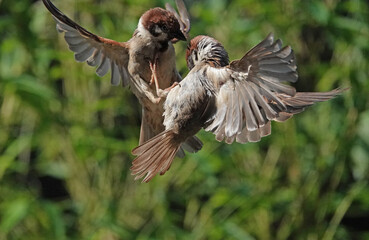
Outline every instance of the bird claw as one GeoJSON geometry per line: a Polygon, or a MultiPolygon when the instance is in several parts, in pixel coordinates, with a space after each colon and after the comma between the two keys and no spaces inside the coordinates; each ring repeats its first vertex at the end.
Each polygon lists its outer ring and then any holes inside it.
{"type": "Polygon", "coordinates": [[[178,82],[174,82],[171,86],[163,90],[161,89],[157,89],[157,94],[160,98],[164,98],[162,97],[166,98],[171,89],[172,89],[178,85],[180,84],[178,82]]]}
{"type": "Polygon", "coordinates": [[[157,98],[156,98],[154,102],[155,104],[159,104],[162,99],[163,98],[159,97],[157,98]]]}
{"type": "Polygon", "coordinates": [[[168,91],[168,92],[172,89],[178,85],[180,84],[178,82],[174,82],[171,86],[165,89],[164,91],[168,91]]]}
{"type": "Polygon", "coordinates": [[[157,81],[156,72],[156,59],[154,63],[153,64],[150,60],[149,67],[150,65],[150,69],[152,73],[151,78],[149,84],[151,85],[155,83],[155,85],[157,81]]]}
{"type": "Polygon", "coordinates": [[[163,90],[160,88],[156,73],[157,59],[156,57],[153,64],[150,60],[150,69],[152,73],[151,79],[149,83],[151,85],[155,83],[156,91],[156,93],[158,97],[154,99],[154,103],[156,103],[156,104],[160,102],[162,98],[166,98],[166,97],[171,89],[178,85],[178,82],[174,82],[171,86],[163,90]]]}

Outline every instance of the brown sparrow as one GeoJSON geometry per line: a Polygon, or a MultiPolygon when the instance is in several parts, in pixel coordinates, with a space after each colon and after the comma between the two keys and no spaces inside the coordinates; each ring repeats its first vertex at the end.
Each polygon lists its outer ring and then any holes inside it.
{"type": "Polygon", "coordinates": [[[198,36],[191,40],[187,50],[186,59],[190,72],[179,84],[170,91],[164,105],[164,123],[166,130],[133,150],[132,153],[138,156],[133,160],[132,174],[137,175],[136,179],[144,177],[143,182],[148,182],[158,173],[163,174],[168,170],[179,148],[180,144],[203,128],[214,133],[218,141],[224,141],[229,144],[235,141],[240,143],[255,142],[271,133],[271,120],[284,121],[317,102],[327,101],[343,91],[338,89],[328,92],[296,92],[296,89],[288,85],[282,84],[283,81],[296,82],[298,77],[295,59],[292,49],[288,46],[282,48],[282,42],[278,40],[274,42],[273,35],[269,34],[266,39],[261,42],[245,54],[241,59],[229,63],[228,54],[222,45],[216,39],[206,36],[198,36]]]}
{"type": "MultiPolygon", "coordinates": [[[[176,68],[175,59],[175,51],[172,43],[182,40],[186,40],[190,27],[189,17],[185,6],[182,0],[176,0],[179,15],[169,4],[166,4],[166,10],[161,8],[154,8],[147,11],[142,15],[139,21],[138,26],[131,39],[126,42],[119,42],[98,36],[88,31],[73,21],[65,15],[48,0],[43,0],[44,5],[50,11],[57,23],[57,31],[65,33],[64,37],[70,48],[75,54],[75,59],[80,62],[86,61],[89,66],[97,66],[96,73],[100,76],[104,76],[111,69],[111,85],[119,85],[121,78],[123,86],[129,86],[138,99],[142,106],[142,118],[140,138],[140,144],[160,133],[165,130],[163,123],[163,104],[168,90],[180,82],[181,78],[176,68]]],[[[183,148],[191,152],[195,152],[201,149],[202,145],[201,141],[195,137],[189,139],[184,143],[183,148]]],[[[179,151],[178,156],[185,156],[182,147],[179,151]]]]}

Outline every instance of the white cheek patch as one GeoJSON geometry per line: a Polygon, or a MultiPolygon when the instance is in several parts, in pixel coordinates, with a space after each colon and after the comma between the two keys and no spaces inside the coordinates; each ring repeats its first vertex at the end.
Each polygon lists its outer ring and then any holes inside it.
{"type": "Polygon", "coordinates": [[[199,58],[195,56],[197,55],[193,52],[191,55],[192,61],[194,66],[197,65],[199,59],[197,59],[199,58]]]}
{"type": "Polygon", "coordinates": [[[157,37],[154,36],[143,26],[142,21],[140,18],[137,29],[139,33],[142,37],[150,39],[154,38],[160,41],[168,40],[167,39],[167,34],[163,32],[161,28],[157,25],[155,25],[155,27],[154,31],[157,36],[157,37]]]}
{"type": "Polygon", "coordinates": [[[150,32],[146,29],[145,28],[142,23],[142,19],[140,18],[137,29],[139,34],[143,37],[146,38],[151,38],[152,36],[150,32]]]}

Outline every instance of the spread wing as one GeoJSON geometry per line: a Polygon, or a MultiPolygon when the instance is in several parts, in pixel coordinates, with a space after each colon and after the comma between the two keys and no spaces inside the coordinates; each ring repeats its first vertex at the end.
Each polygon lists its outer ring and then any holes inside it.
{"type": "Polygon", "coordinates": [[[65,33],[64,37],[69,46],[69,49],[75,53],[75,59],[80,62],[86,61],[89,66],[97,66],[96,71],[97,75],[104,76],[111,69],[111,85],[118,85],[122,79],[123,86],[128,85],[130,77],[127,68],[129,57],[128,52],[127,43],[122,43],[112,40],[100,37],[88,31],[77,24],[65,15],[48,0],[43,0],[43,2],[46,7],[51,13],[56,21],[56,25],[57,29],[60,33],[64,32],[65,33]]]}
{"type": "MultiPolygon", "coordinates": [[[[178,10],[178,14],[177,11],[168,3],[166,3],[166,10],[172,12],[177,19],[180,25],[180,28],[182,32],[187,39],[189,38],[190,24],[190,20],[188,12],[184,3],[182,0],[176,0],[176,5],[178,10]]],[[[174,40],[175,43],[178,40],[174,40]]]]}
{"type": "Polygon", "coordinates": [[[290,82],[296,82],[298,77],[296,69],[296,62],[292,49],[288,46],[282,48],[282,44],[280,40],[274,42],[272,34],[269,34],[266,39],[250,50],[242,59],[231,62],[229,66],[222,68],[218,68],[208,67],[207,76],[218,90],[217,101],[217,111],[213,118],[209,121],[206,130],[214,133],[218,141],[224,140],[228,143],[232,143],[235,140],[241,143],[259,141],[261,137],[268,135],[271,133],[270,120],[282,121],[286,120],[295,114],[301,112],[307,107],[312,105],[316,102],[326,101],[343,92],[339,89],[328,92],[296,92],[294,87],[281,83],[285,81],[290,82]]]}

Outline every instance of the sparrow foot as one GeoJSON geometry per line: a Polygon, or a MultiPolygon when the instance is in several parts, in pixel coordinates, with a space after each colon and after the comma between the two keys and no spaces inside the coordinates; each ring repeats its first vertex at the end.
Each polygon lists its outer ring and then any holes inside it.
{"type": "Polygon", "coordinates": [[[177,86],[178,85],[180,84],[178,82],[174,82],[171,86],[163,90],[161,89],[157,89],[157,96],[160,98],[166,98],[170,90],[177,86]]]}
{"type": "Polygon", "coordinates": [[[158,79],[157,81],[156,70],[157,59],[156,58],[153,64],[150,60],[149,67],[150,65],[150,69],[152,73],[151,78],[149,84],[151,85],[155,83],[156,86],[158,79]]]}
{"type": "Polygon", "coordinates": [[[150,60],[150,67],[152,74],[151,79],[149,84],[151,85],[154,83],[155,83],[156,93],[158,97],[159,98],[155,99],[158,104],[162,98],[166,98],[166,97],[171,89],[178,85],[178,82],[174,82],[171,86],[163,90],[160,88],[159,83],[156,72],[157,63],[158,59],[156,57],[153,64],[150,60]]]}

